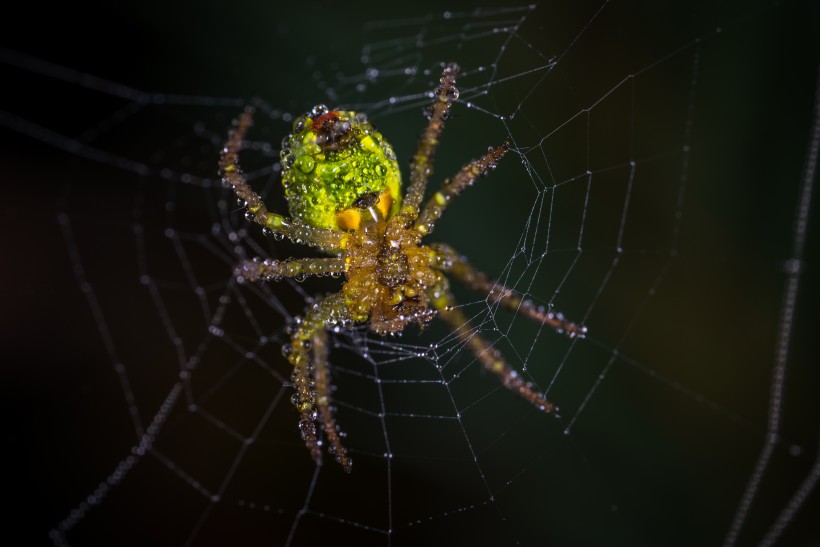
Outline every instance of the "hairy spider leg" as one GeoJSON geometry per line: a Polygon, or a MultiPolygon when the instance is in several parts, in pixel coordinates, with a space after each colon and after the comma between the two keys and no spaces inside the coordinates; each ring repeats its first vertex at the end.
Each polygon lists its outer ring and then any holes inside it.
{"type": "Polygon", "coordinates": [[[348,473],[351,469],[352,463],[341,443],[338,429],[329,406],[330,398],[330,388],[325,330],[328,326],[346,323],[350,320],[343,293],[335,293],[313,304],[303,318],[296,318],[296,324],[291,334],[290,344],[282,348],[294,370],[291,377],[295,391],[291,401],[300,413],[299,428],[304,442],[316,462],[321,462],[321,444],[317,435],[316,422],[321,412],[321,423],[337,459],[348,473]]]}
{"type": "Polygon", "coordinates": [[[334,410],[331,406],[331,387],[328,361],[327,332],[323,329],[315,332],[313,339],[313,370],[316,389],[316,405],[318,409],[323,429],[329,442],[328,452],[333,454],[346,472],[350,473],[352,469],[352,461],[341,441],[341,436],[334,415],[334,410]]]}
{"type": "Polygon", "coordinates": [[[460,68],[456,63],[450,63],[444,68],[439,84],[434,91],[433,103],[427,112],[429,123],[420,137],[418,149],[411,161],[409,184],[403,202],[401,213],[408,221],[414,220],[418,217],[420,205],[423,199],[428,179],[433,169],[433,159],[445,121],[448,117],[452,101],[458,97],[458,91],[455,86],[456,78],[460,68]]]}
{"type": "Polygon", "coordinates": [[[241,282],[251,282],[260,280],[269,281],[277,281],[287,277],[301,281],[310,276],[324,276],[339,277],[347,270],[344,258],[311,258],[279,260],[255,258],[251,260],[243,260],[236,268],[234,272],[235,277],[241,282]]]}
{"type": "MultiPolygon", "coordinates": [[[[542,306],[537,306],[518,292],[507,288],[497,281],[491,279],[468,262],[466,258],[446,244],[431,244],[436,253],[435,266],[450,274],[469,288],[478,292],[486,294],[492,303],[498,303],[513,311],[551,328],[572,338],[586,336],[587,328],[567,320],[562,313],[549,310],[542,306]]],[[[449,203],[465,189],[473,185],[476,180],[494,169],[497,164],[509,150],[509,145],[505,143],[497,148],[492,148],[481,158],[468,163],[453,177],[445,181],[441,188],[428,200],[415,224],[414,228],[424,235],[431,233],[449,203]]]]}
{"type": "Polygon", "coordinates": [[[562,313],[553,311],[547,307],[537,305],[517,291],[507,288],[499,282],[491,279],[485,274],[476,268],[462,255],[446,244],[435,243],[430,246],[435,252],[436,267],[450,275],[469,288],[479,293],[488,295],[489,301],[494,304],[498,303],[508,309],[553,329],[560,334],[564,334],[571,338],[585,338],[587,331],[587,326],[567,320],[562,313]]]}
{"type": "Polygon", "coordinates": [[[250,188],[239,166],[238,155],[246,134],[252,123],[254,108],[248,105],[238,120],[234,120],[234,127],[229,133],[228,139],[220,155],[219,165],[224,185],[231,187],[246,211],[246,218],[263,227],[263,231],[282,238],[286,237],[295,243],[317,247],[321,250],[333,254],[344,247],[347,233],[314,227],[267,210],[260,196],[250,188]]]}
{"type": "Polygon", "coordinates": [[[498,163],[509,150],[509,145],[505,143],[496,149],[491,148],[484,156],[467,164],[452,178],[445,180],[442,186],[427,202],[414,226],[421,234],[426,235],[433,231],[436,221],[441,217],[449,202],[456,197],[466,188],[472,185],[478,177],[485,175],[494,169],[498,163]]]}
{"type": "Polygon", "coordinates": [[[536,389],[535,384],[524,380],[506,361],[499,350],[493,347],[473,329],[469,328],[469,321],[462,311],[456,307],[456,303],[445,281],[431,291],[431,299],[443,320],[448,324],[460,341],[466,345],[485,369],[496,375],[504,386],[532,404],[537,408],[545,412],[550,413],[557,411],[556,407],[546,399],[545,395],[536,389]]]}

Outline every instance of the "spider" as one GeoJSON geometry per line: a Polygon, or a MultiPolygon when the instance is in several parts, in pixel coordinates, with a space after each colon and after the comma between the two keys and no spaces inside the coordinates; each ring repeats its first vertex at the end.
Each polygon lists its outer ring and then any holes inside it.
{"type": "Polygon", "coordinates": [[[352,460],[343,444],[331,404],[327,329],[367,323],[372,331],[382,335],[401,333],[410,323],[423,327],[438,314],[488,371],[496,375],[503,385],[547,414],[557,409],[534,384],[523,379],[487,341],[468,328],[468,319],[455,305],[446,275],[487,296],[489,300],[574,338],[586,336],[586,327],[572,322],[494,281],[471,265],[466,258],[445,243],[422,245],[449,204],[480,176],[492,171],[509,149],[508,143],[489,149],[486,155],[465,165],[422,205],[436,147],[453,101],[460,96],[455,86],[459,66],[453,62],[445,66],[426,116],[428,121],[410,164],[410,182],[404,197],[400,192],[400,173],[393,149],[362,113],[330,109],[320,104],[294,121],[292,133],[283,140],[281,151],[282,180],[291,218],[269,211],[248,184],[238,164],[238,154],[252,121],[253,108],[248,106],[230,131],[218,164],[224,185],[233,189],[248,219],[262,226],[264,234],[315,247],[330,257],[277,260],[256,258],[239,263],[234,274],[239,282],[274,281],[289,277],[300,281],[309,276],[346,276],[341,291],[316,300],[292,326],[283,352],[292,366],[293,403],[299,414],[298,429],[313,459],[320,464],[323,443],[347,473],[352,470],[352,460]],[[324,432],[324,443],[317,430],[324,432]]]}

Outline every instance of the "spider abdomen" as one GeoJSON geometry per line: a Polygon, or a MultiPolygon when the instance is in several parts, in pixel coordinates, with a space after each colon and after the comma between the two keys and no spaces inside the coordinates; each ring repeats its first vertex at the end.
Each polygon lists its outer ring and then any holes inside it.
{"type": "Polygon", "coordinates": [[[363,114],[350,111],[330,110],[325,105],[318,105],[309,112],[297,118],[293,125],[293,132],[283,140],[281,149],[282,181],[291,216],[311,226],[334,230],[357,230],[361,223],[361,209],[356,205],[365,197],[374,196],[373,204],[380,212],[383,218],[389,218],[398,212],[400,205],[400,171],[392,147],[372,125],[363,114]]]}

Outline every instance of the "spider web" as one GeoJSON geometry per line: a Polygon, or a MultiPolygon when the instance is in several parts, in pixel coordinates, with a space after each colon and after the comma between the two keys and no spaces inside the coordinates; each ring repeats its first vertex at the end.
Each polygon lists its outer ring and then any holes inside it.
{"type": "Polygon", "coordinates": [[[6,86],[0,114],[8,188],[3,242],[7,280],[5,324],[7,448],[15,478],[12,516],[26,528],[11,533],[58,545],[253,545],[580,544],[585,545],[814,544],[820,535],[810,515],[817,510],[818,438],[816,343],[809,332],[819,306],[811,275],[816,256],[810,206],[820,137],[814,109],[818,59],[818,10],[804,2],[650,5],[612,0],[565,6],[543,4],[444,10],[432,2],[323,12],[311,4],[277,11],[251,3],[226,11],[179,5],[113,7],[112,25],[100,28],[71,11],[21,16],[27,23],[6,35],[0,54],[6,86]],[[561,408],[558,417],[540,413],[499,385],[441,323],[384,339],[363,326],[333,334],[331,356],[336,414],[355,464],[350,476],[331,461],[314,465],[298,436],[286,362],[280,354],[288,323],[316,296],[339,289],[339,281],[324,279],[240,287],[231,276],[234,264],[246,257],[311,256],[308,249],[262,237],[216,178],[216,160],[231,121],[248,102],[257,106],[257,120],[240,162],[273,210],[286,211],[279,184],[278,144],[295,116],[319,102],[364,111],[393,144],[404,170],[425,121],[421,115],[445,61],[460,62],[459,97],[441,142],[431,188],[490,146],[508,140],[513,150],[494,173],[456,199],[429,240],[448,242],[505,285],[590,327],[589,338],[573,341],[499,308],[481,294],[454,288],[471,326],[561,408]],[[39,40],[43,35],[66,39],[59,51],[39,40]]]}

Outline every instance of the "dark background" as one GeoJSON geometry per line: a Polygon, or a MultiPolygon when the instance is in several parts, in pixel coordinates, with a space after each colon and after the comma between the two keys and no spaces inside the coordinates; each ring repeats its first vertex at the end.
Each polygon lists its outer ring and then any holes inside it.
{"type": "MultiPolygon", "coordinates": [[[[417,381],[437,377],[429,362],[373,354],[383,377],[414,380],[385,390],[387,408],[397,413],[452,415],[447,393],[465,413],[461,420],[377,420],[354,410],[379,408],[374,382],[339,374],[340,417],[358,466],[350,477],[330,465],[315,469],[298,441],[288,395],[261,367],[243,366],[230,384],[218,384],[221,370],[238,362],[237,351],[213,342],[190,386],[198,396],[219,385],[206,411],[248,436],[278,394],[284,397],[214,505],[159,457],[147,456],[64,536],[74,545],[284,544],[301,509],[291,545],[343,544],[376,545],[393,544],[715,545],[723,540],[764,439],[786,259],[790,258],[794,213],[810,127],[818,60],[818,12],[809,2],[654,5],[640,2],[612,2],[593,20],[599,5],[538,5],[501,56],[505,35],[491,30],[523,13],[444,19],[438,2],[327,6],[306,2],[281,7],[260,3],[87,3],[56,6],[16,5],[3,33],[2,92],[3,223],[0,247],[4,259],[2,303],[4,462],[12,486],[5,534],[39,544],[111,472],[137,441],[113,363],[125,363],[142,420],[148,423],[179,374],[178,350],[169,340],[168,318],[189,357],[206,336],[201,309],[163,231],[168,227],[205,236],[222,214],[213,207],[223,192],[162,178],[162,167],[212,178],[220,137],[244,102],[260,99],[276,112],[298,113],[321,101],[365,108],[394,146],[404,168],[423,123],[420,113],[441,61],[458,60],[468,71],[436,168],[440,177],[510,135],[527,148],[533,176],[513,157],[450,209],[435,238],[453,243],[493,276],[522,275],[524,257],[509,261],[528,218],[551,219],[551,253],[517,285],[590,324],[591,339],[578,346],[517,321],[500,347],[507,357],[533,349],[526,362],[542,386],[566,363],[551,396],[561,401],[562,419],[544,419],[472,368],[446,392],[417,381]],[[164,97],[229,97],[228,104],[143,104],[95,91],[99,84],[38,64],[38,59],[164,97]],[[628,160],[639,160],[620,262],[606,286],[602,280],[613,264],[628,160]],[[486,77],[472,69],[499,61],[499,82],[560,56],[591,20],[591,24],[543,83],[540,72],[481,90],[486,77]],[[56,134],[146,165],[149,174],[88,159],[87,148],[61,149],[56,134]],[[559,187],[551,214],[530,214],[542,190],[588,169],[594,172],[591,191],[584,180],[559,187]],[[76,250],[105,319],[94,318],[68,258],[76,250]],[[581,258],[564,285],[560,280],[577,254],[578,216],[585,196],[591,198],[581,258]],[[163,313],[139,279],[146,269],[161,285],[163,313]],[[388,480],[381,423],[386,424],[394,453],[388,480]],[[70,221],[75,239],[67,244],[56,221],[62,211],[70,221]],[[607,374],[576,421],[571,421],[603,371],[607,374]],[[478,472],[464,446],[465,432],[481,463],[478,472]],[[408,65],[431,73],[393,74],[387,69],[408,65]],[[489,22],[486,35],[458,21],[489,22]],[[145,253],[135,244],[134,225],[144,231],[145,253]],[[370,65],[382,69],[378,78],[361,78],[370,65]],[[684,203],[677,205],[682,176],[686,178],[684,203]],[[483,111],[519,115],[501,121],[483,111]],[[615,85],[630,74],[635,84],[615,85]]],[[[818,436],[816,222],[811,222],[788,370],[781,438],[739,544],[757,544],[815,461],[818,436]]],[[[213,493],[239,450],[236,440],[180,403],[155,443],[158,451],[213,493]]],[[[276,288],[285,313],[251,290],[247,306],[273,340],[257,353],[269,368],[288,376],[277,348],[287,315],[300,313],[306,293],[331,289],[331,283],[276,288]]],[[[225,285],[233,257],[191,245],[189,260],[203,286],[225,285]]],[[[782,536],[782,545],[818,545],[816,492],[782,536]]],[[[259,342],[234,305],[226,316],[225,328],[244,349],[259,342]]],[[[258,121],[253,138],[277,146],[288,125],[279,114],[258,121]]],[[[334,360],[363,375],[375,370],[354,351],[339,349],[334,360]]],[[[305,250],[252,237],[267,253],[286,257],[305,250]]],[[[470,362],[464,353],[442,357],[447,379],[470,362]]],[[[247,169],[269,167],[273,153],[258,149],[247,157],[247,169]]],[[[435,326],[430,333],[408,333],[405,343],[440,341],[445,331],[435,326]]],[[[277,204],[275,179],[263,176],[257,180],[277,204]]],[[[467,307],[468,315],[481,314],[481,302],[467,307]]],[[[513,318],[497,314],[502,331],[513,318]]]]}

